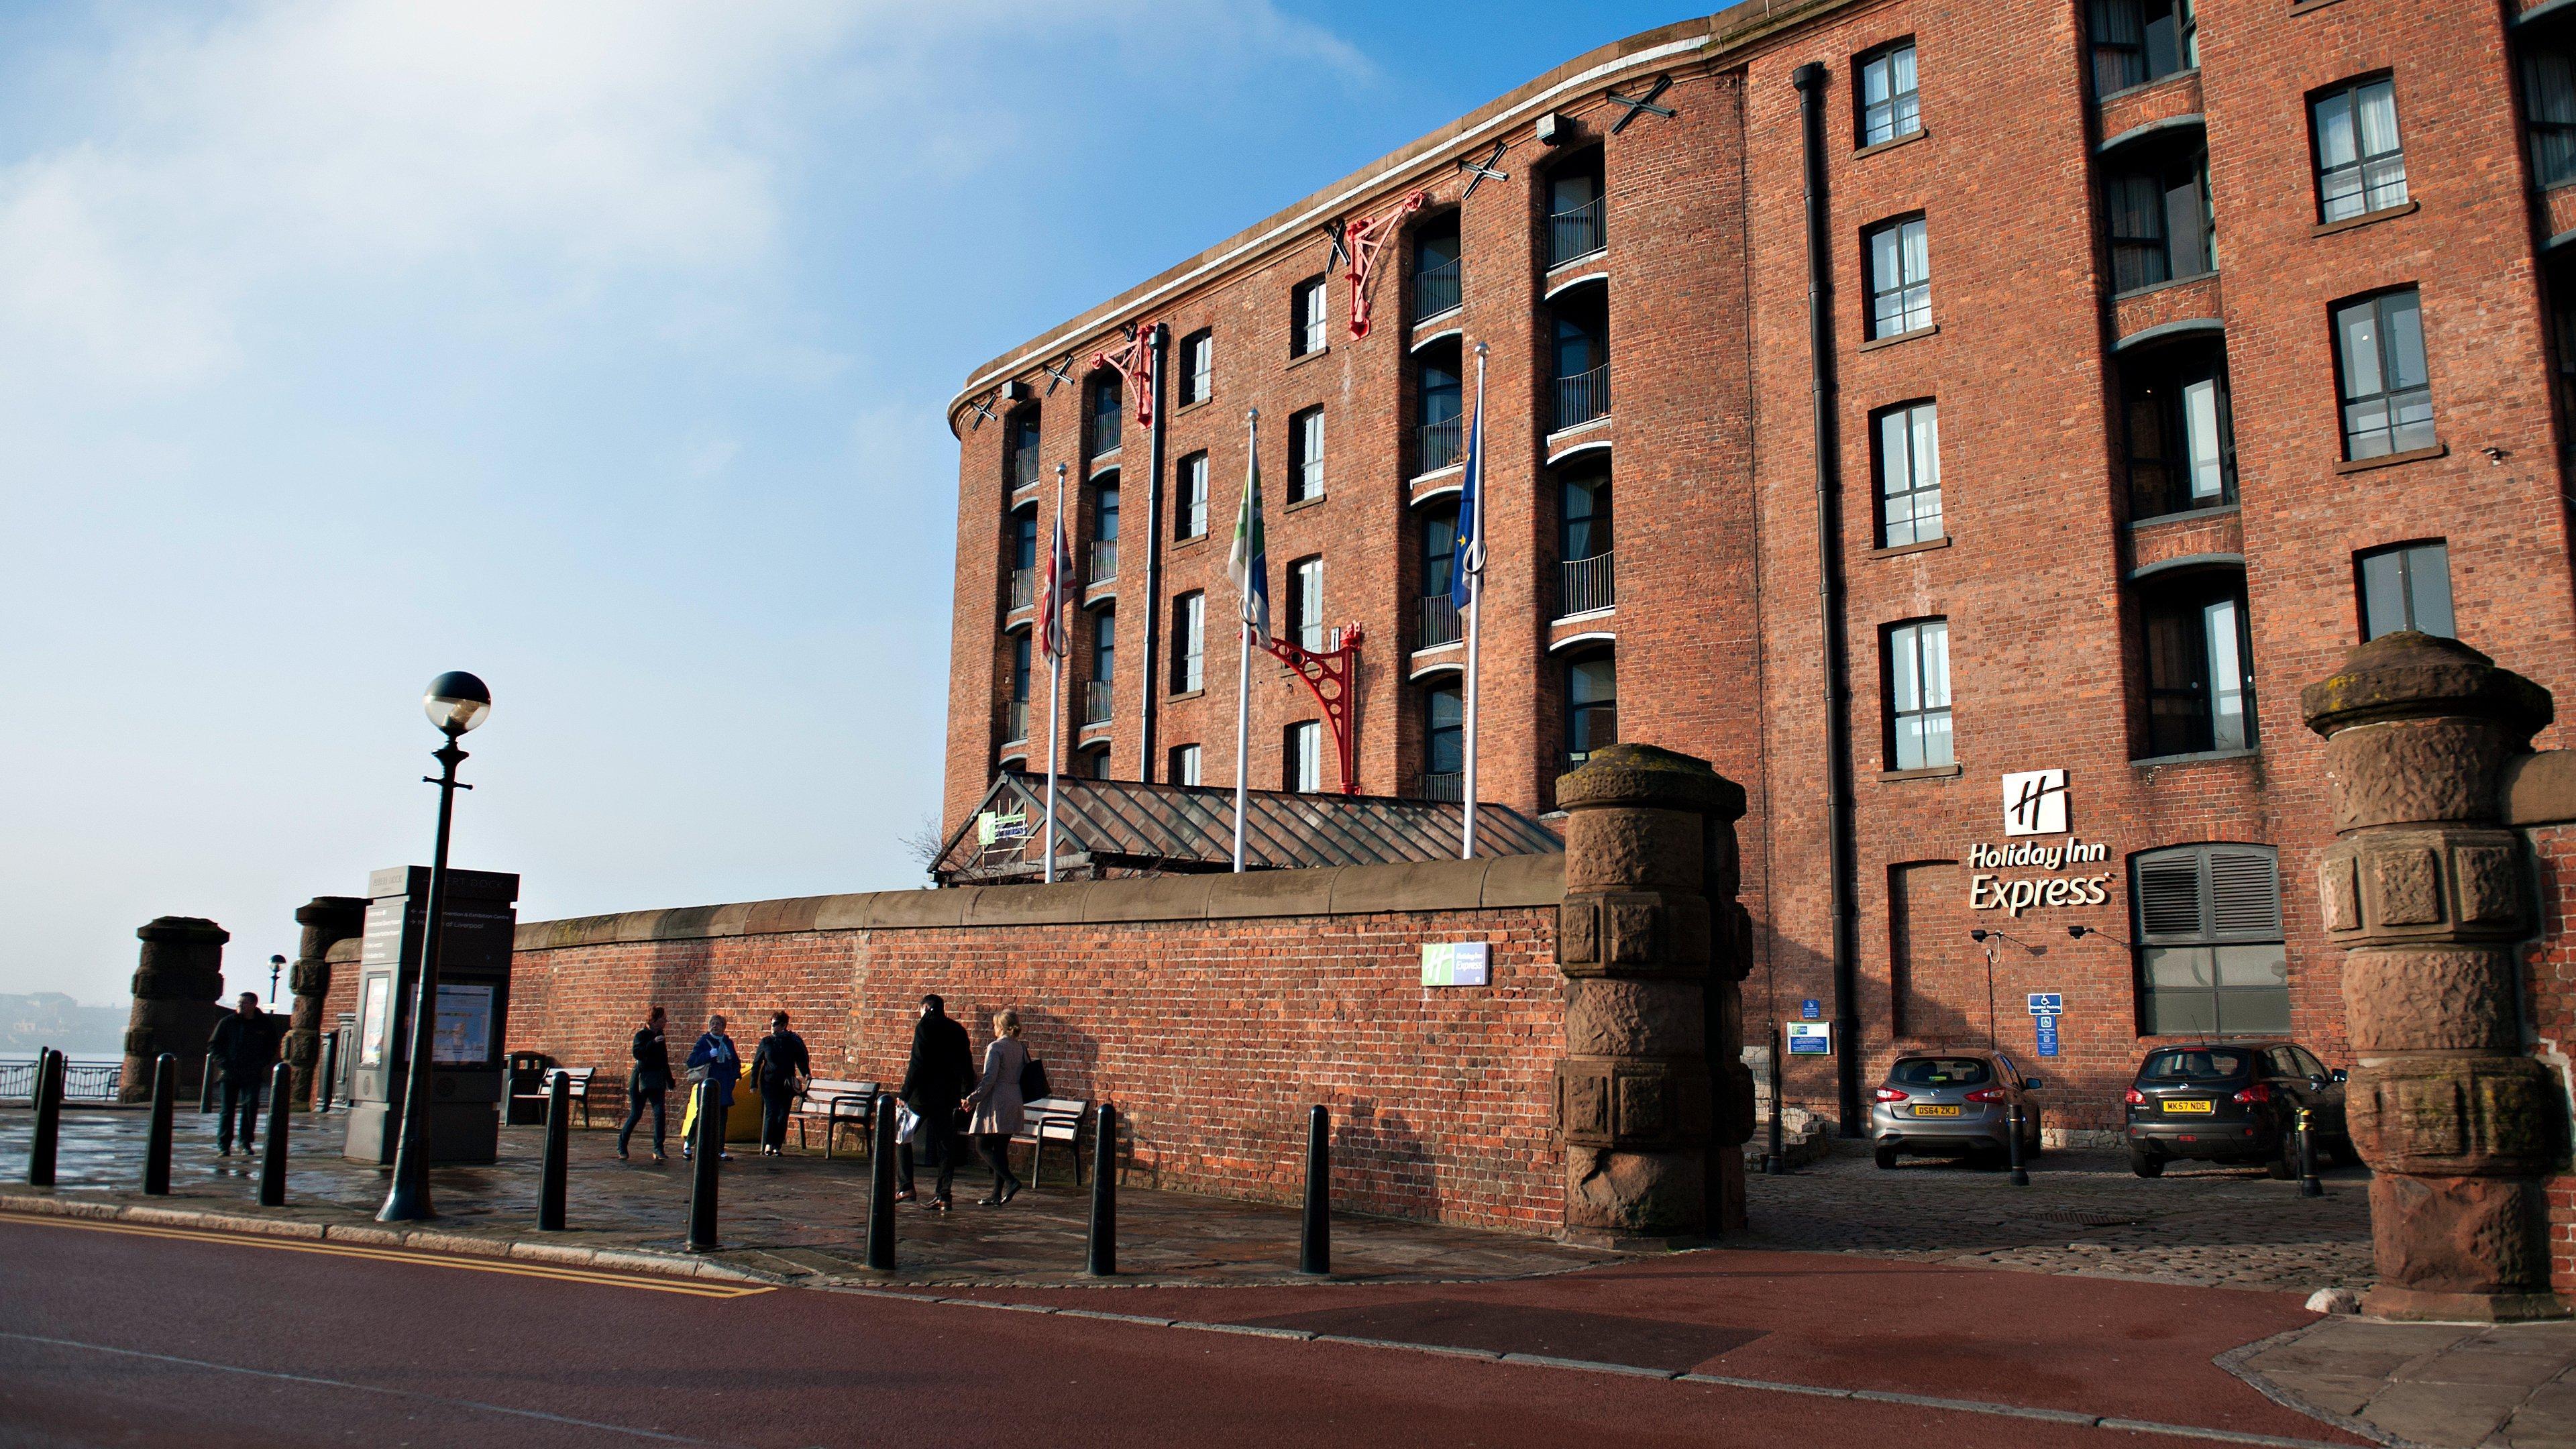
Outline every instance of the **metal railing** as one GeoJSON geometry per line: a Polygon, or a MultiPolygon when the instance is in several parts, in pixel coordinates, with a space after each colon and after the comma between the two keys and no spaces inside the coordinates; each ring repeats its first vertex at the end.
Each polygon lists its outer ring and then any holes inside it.
{"type": "Polygon", "coordinates": [[[1118,570],[1118,539],[1097,539],[1090,544],[1087,579],[1089,583],[1096,584],[1115,580],[1118,570]]]}
{"type": "Polygon", "coordinates": [[[1561,565],[1558,618],[1613,608],[1616,596],[1613,554],[1606,552],[1590,558],[1564,561],[1561,565]]]}
{"type": "MultiPolygon", "coordinates": [[[[116,1102],[123,1082],[121,1061],[66,1061],[64,1099],[68,1102],[116,1102]]],[[[36,1062],[30,1059],[0,1062],[0,1100],[31,1100],[34,1092],[36,1062]]]]}
{"type": "Polygon", "coordinates": [[[1463,638],[1461,614],[1449,593],[1421,597],[1419,604],[1416,650],[1430,649],[1457,643],[1463,638]]]}
{"type": "Polygon", "coordinates": [[[1034,568],[1016,568],[1011,571],[1009,582],[1009,610],[1014,612],[1031,607],[1034,601],[1034,591],[1037,572],[1034,568]]]}
{"type": "Polygon", "coordinates": [[[1114,681],[1094,679],[1083,681],[1081,722],[1085,727],[1109,722],[1113,718],[1114,681]]]}
{"type": "Polygon", "coordinates": [[[1461,456],[1461,421],[1458,417],[1419,425],[1419,434],[1417,475],[1433,472],[1459,461],[1461,456]]]}
{"type": "Polygon", "coordinates": [[[1549,215],[1549,263],[1551,267],[1603,250],[1606,245],[1604,221],[1604,197],[1595,197],[1591,202],[1549,215]]]}
{"type": "Polygon", "coordinates": [[[1609,368],[1606,362],[1586,372],[1554,380],[1554,422],[1551,431],[1561,431],[1606,415],[1610,411],[1609,368]]]}
{"type": "Polygon", "coordinates": [[[1457,258],[1441,264],[1418,269],[1414,275],[1414,320],[1419,321],[1458,309],[1462,304],[1461,263],[1457,258]]]}
{"type": "Polygon", "coordinates": [[[1023,448],[1013,453],[1010,486],[1013,492],[1037,486],[1040,478],[1040,465],[1037,450],[1033,448],[1023,448]]]}
{"type": "Polygon", "coordinates": [[[1024,744],[1028,737],[1029,702],[1025,700],[1011,700],[1004,703],[1002,713],[1002,732],[1005,745],[1024,744]]]}
{"type": "Polygon", "coordinates": [[[1458,802],[1463,800],[1463,772],[1423,772],[1418,776],[1417,798],[1437,802],[1458,802]]]}

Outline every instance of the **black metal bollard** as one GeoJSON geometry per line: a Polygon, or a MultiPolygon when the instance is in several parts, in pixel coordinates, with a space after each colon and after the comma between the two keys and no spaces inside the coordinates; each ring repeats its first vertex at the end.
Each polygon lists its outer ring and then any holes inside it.
{"type": "Polygon", "coordinates": [[[334,1031],[323,1036],[321,1040],[315,1084],[315,1110],[317,1114],[327,1114],[332,1110],[337,1065],[338,1033],[334,1031]]]}
{"type": "Polygon", "coordinates": [[[569,1143],[569,1079],[561,1069],[553,1071],[549,1085],[544,1144],[541,1165],[538,1228],[542,1231],[565,1230],[569,1143]]]}
{"type": "Polygon", "coordinates": [[[1774,1029],[1769,1056],[1770,1114],[1768,1128],[1768,1152],[1764,1165],[1767,1175],[1785,1175],[1787,1171],[1783,1135],[1782,1057],[1785,1043],[1785,1029],[1774,1029]]]}
{"type": "Polygon", "coordinates": [[[167,1195],[170,1190],[171,1155],[176,1093],[176,1059],[174,1054],[162,1053],[156,1058],[150,1112],[143,1189],[147,1195],[167,1195]]]}
{"type": "Polygon", "coordinates": [[[271,1072],[268,1135],[263,1152],[258,1202],[263,1207],[285,1206],[292,1081],[292,1067],[281,1060],[271,1072]]]}
{"type": "Polygon", "coordinates": [[[2023,1138],[2025,1127],[2023,1108],[2019,1103],[2013,1103],[2008,1112],[2008,1154],[2011,1185],[2028,1187],[2030,1180],[2024,1160],[2023,1138]]]}
{"type": "Polygon", "coordinates": [[[711,1083],[698,1083],[697,1141],[694,1145],[694,1169],[686,1247],[691,1251],[712,1251],[717,1245],[719,1159],[723,1149],[725,1108],[714,1104],[711,1083]]]}
{"type": "Polygon", "coordinates": [[[217,1057],[211,1051],[206,1055],[201,1073],[201,1090],[198,1110],[201,1115],[214,1111],[216,1102],[217,1057]]]}
{"type": "Polygon", "coordinates": [[[1305,1177],[1305,1190],[1299,1271],[1318,1275],[1330,1273],[1329,1201],[1330,1197],[1329,1116],[1327,1109],[1319,1104],[1310,1108],[1305,1177]]]}
{"type": "Polygon", "coordinates": [[[1097,1109],[1094,1146],[1093,1182],[1086,1271],[1093,1276],[1107,1277],[1116,1274],[1116,1195],[1114,1161],[1115,1108],[1103,1102],[1097,1109]]]}
{"type": "Polygon", "coordinates": [[[46,1047],[39,1057],[33,1094],[34,1123],[26,1181],[32,1186],[51,1186],[55,1184],[62,1098],[65,1087],[66,1060],[62,1053],[46,1047]]]}
{"type": "Polygon", "coordinates": [[[896,1139],[896,1098],[891,1094],[880,1094],[873,1108],[869,1211],[865,1239],[865,1262],[870,1269],[884,1271],[895,1268],[895,1165],[899,1148],[896,1139]]]}
{"type": "Polygon", "coordinates": [[[2318,1174],[2312,1128],[2312,1108],[2300,1107],[2297,1113],[2296,1125],[2300,1175],[2300,1195],[2308,1197],[2323,1196],[2323,1186],[2318,1174]]]}

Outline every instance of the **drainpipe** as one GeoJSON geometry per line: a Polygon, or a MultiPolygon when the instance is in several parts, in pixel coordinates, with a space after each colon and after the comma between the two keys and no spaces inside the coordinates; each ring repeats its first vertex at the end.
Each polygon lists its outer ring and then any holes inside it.
{"type": "Polygon", "coordinates": [[[1848,675],[1838,510],[1839,482],[1830,290],[1831,252],[1824,149],[1825,66],[1812,62],[1797,68],[1792,81],[1800,93],[1805,179],[1805,201],[1820,619],[1823,648],[1826,749],[1824,781],[1828,831],[1834,1034],[1839,1136],[1855,1139],[1863,1135],[1860,1078],[1854,843],[1848,675]]]}
{"type": "Polygon", "coordinates": [[[1147,456],[1147,497],[1144,559],[1139,712],[1137,780],[1152,783],[1156,773],[1155,725],[1158,689],[1160,594],[1160,566],[1165,430],[1163,380],[1169,328],[1158,322],[1152,328],[1147,386],[1152,404],[1147,456]]]}

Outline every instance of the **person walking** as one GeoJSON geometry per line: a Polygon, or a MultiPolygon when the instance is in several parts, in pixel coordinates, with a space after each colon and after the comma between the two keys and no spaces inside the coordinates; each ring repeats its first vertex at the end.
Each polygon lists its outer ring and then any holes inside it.
{"type": "Polygon", "coordinates": [[[656,1164],[665,1162],[666,1095],[673,1082],[665,1037],[666,1014],[661,1005],[651,1007],[646,1022],[635,1034],[630,1048],[634,1063],[628,1081],[630,1112],[617,1138],[617,1156],[627,1161],[630,1139],[648,1103],[654,1117],[653,1159],[656,1164]]]}
{"type": "Polygon", "coordinates": [[[803,1038],[789,1029],[789,1015],[777,1010],[770,1019],[770,1031],[757,1045],[752,1071],[753,1084],[762,1101],[761,1153],[765,1156],[782,1156],[787,1121],[796,1096],[810,1076],[810,1058],[803,1038]]]}
{"type": "Polygon", "coordinates": [[[262,1096],[271,1069],[277,1061],[280,1035],[272,1019],[260,1009],[257,993],[243,992],[238,999],[237,1010],[221,1019],[210,1036],[209,1049],[222,1076],[221,1114],[218,1125],[219,1155],[230,1157],[238,1113],[240,1139],[245,1153],[253,1150],[262,1096]]]}
{"type": "MultiPolygon", "coordinates": [[[[941,1212],[949,1211],[957,1150],[955,1118],[973,1075],[971,1043],[963,1026],[945,1015],[943,998],[932,993],[923,997],[900,1097],[918,1119],[914,1135],[939,1173],[930,1207],[941,1212]]],[[[915,1201],[913,1142],[904,1142],[898,1150],[898,1201],[915,1201]]]]}
{"type": "Polygon", "coordinates": [[[1010,1138],[1025,1129],[1025,1115],[1021,1079],[1030,1059],[1021,1038],[1022,1026],[1015,1010],[1003,1010],[993,1018],[994,1036],[986,1048],[982,1078],[965,1103],[972,1112],[971,1129],[981,1156],[993,1173],[993,1194],[979,1200],[978,1205],[997,1206],[1006,1203],[1021,1190],[1021,1182],[1010,1170],[1008,1157],[1010,1138]]]}
{"type": "MultiPolygon", "coordinates": [[[[743,1070],[735,1045],[726,1033],[727,1019],[721,1014],[711,1014],[707,1027],[692,1049],[685,1063],[698,1087],[692,1096],[692,1107],[683,1129],[683,1158],[693,1156],[695,1126],[701,1113],[713,1112],[721,1123],[732,1103],[734,1087],[743,1070]]],[[[719,1161],[731,1161],[730,1154],[722,1150],[723,1128],[718,1126],[719,1161]]]]}

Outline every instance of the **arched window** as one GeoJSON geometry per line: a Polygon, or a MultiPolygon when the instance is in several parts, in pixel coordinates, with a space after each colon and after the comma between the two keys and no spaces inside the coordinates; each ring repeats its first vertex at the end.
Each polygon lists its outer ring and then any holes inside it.
{"type": "Polygon", "coordinates": [[[1462,799],[1464,755],[1463,704],[1460,688],[1453,681],[1424,690],[1424,767],[1418,793],[1422,798],[1439,801],[1462,799]]]}
{"type": "Polygon", "coordinates": [[[1121,443],[1123,391],[1119,375],[1104,371],[1095,375],[1089,384],[1088,399],[1088,431],[1090,435],[1090,455],[1095,457],[1119,450],[1121,443]]]}
{"type": "Polygon", "coordinates": [[[1009,607],[1014,610],[1026,608],[1033,604],[1038,546],[1037,512],[1034,507],[1017,510],[1010,517],[1009,607]]]}
{"type": "Polygon", "coordinates": [[[1105,607],[1093,611],[1092,620],[1089,676],[1083,688],[1082,722],[1085,727],[1108,723],[1113,718],[1116,656],[1116,618],[1114,609],[1105,607]]]}
{"type": "Polygon", "coordinates": [[[1560,431],[1592,421],[1610,411],[1608,290],[1606,282],[1585,284],[1558,294],[1548,303],[1553,323],[1552,420],[1549,431],[1560,431]]]}
{"type": "Polygon", "coordinates": [[[2243,574],[2238,568],[2216,567],[2151,578],[2137,585],[2146,654],[2148,755],[2158,756],[2252,749],[2256,745],[2255,698],[2243,574]]]}
{"type": "Polygon", "coordinates": [[[1091,544],[1087,581],[1094,584],[1112,581],[1117,577],[1120,515],[1120,489],[1112,473],[1109,481],[1098,486],[1095,499],[1094,536],[1091,544]]]}
{"type": "Polygon", "coordinates": [[[1594,751],[1618,742],[1615,658],[1610,652],[1575,657],[1565,665],[1565,768],[1570,770],[1583,765],[1594,751]]]}
{"type": "Polygon", "coordinates": [[[1459,608],[1453,603],[1459,511],[1455,497],[1425,507],[1422,518],[1420,570],[1421,584],[1416,649],[1429,649],[1456,643],[1463,638],[1459,608]]]}
{"type": "Polygon", "coordinates": [[[1414,229],[1413,316],[1416,322],[1457,310],[1462,302],[1462,281],[1458,214],[1453,211],[1421,221],[1414,229]]]}
{"type": "Polygon", "coordinates": [[[1454,336],[1426,346],[1416,357],[1418,440],[1415,475],[1432,473],[1462,461],[1461,419],[1463,404],[1459,342],[1454,336]]]}
{"type": "Polygon", "coordinates": [[[1034,485],[1039,481],[1041,422],[1040,408],[1033,404],[1011,412],[1005,437],[1005,469],[1008,486],[1013,490],[1034,485]]]}
{"type": "Polygon", "coordinates": [[[2290,1030],[2291,1016],[2276,851],[2267,845],[2217,842],[2146,851],[2132,858],[2132,900],[2139,954],[2140,1030],[2151,1035],[2270,1033],[2290,1030]]]}
{"type": "Polygon", "coordinates": [[[1603,150],[1595,145],[1555,165],[1548,174],[1548,267],[1554,267],[1606,249],[1603,150]]]}

